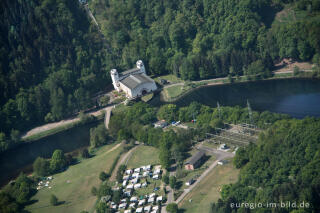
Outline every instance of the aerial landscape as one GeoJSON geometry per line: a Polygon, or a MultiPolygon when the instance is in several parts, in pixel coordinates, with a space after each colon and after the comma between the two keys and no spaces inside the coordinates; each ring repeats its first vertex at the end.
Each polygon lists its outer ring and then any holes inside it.
{"type": "Polygon", "coordinates": [[[320,213],[320,0],[57,0],[2,0],[0,10],[0,192],[0,213],[28,212],[33,213],[182,213],[320,213]]]}

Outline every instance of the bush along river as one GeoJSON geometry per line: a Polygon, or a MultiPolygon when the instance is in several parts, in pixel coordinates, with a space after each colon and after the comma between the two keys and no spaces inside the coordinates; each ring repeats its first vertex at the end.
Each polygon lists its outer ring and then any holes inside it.
{"type": "MultiPolygon", "coordinates": [[[[179,106],[187,106],[193,101],[195,101],[212,107],[216,107],[218,101],[221,106],[233,106],[237,105],[242,106],[246,106],[248,99],[252,109],[256,111],[269,111],[279,113],[284,113],[296,118],[302,118],[308,116],[320,117],[320,79],[303,79],[291,78],[289,79],[261,80],[261,81],[238,83],[200,87],[191,91],[173,103],[179,106]]],[[[152,105],[157,106],[168,103],[163,101],[159,95],[157,95],[148,103],[152,105]]]]}

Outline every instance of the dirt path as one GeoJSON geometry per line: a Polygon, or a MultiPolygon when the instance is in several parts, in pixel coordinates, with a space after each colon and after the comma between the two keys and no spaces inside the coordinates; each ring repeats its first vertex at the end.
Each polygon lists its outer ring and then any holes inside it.
{"type": "MultiPolygon", "coordinates": [[[[56,128],[62,126],[76,122],[77,122],[81,119],[77,117],[75,118],[68,119],[64,120],[60,120],[62,121],[47,124],[37,127],[29,131],[22,136],[22,139],[24,139],[27,137],[43,132],[56,128]]],[[[107,111],[112,109],[115,106],[109,106],[102,109],[89,113],[88,114],[88,115],[92,115],[96,117],[102,113],[103,111],[107,111]]]]}
{"type": "Polygon", "coordinates": [[[139,146],[136,146],[130,150],[125,154],[124,154],[118,162],[114,170],[113,171],[112,176],[111,174],[110,180],[113,181],[116,179],[116,175],[118,170],[120,166],[120,165],[124,164],[125,165],[127,164],[128,160],[131,156],[134,150],[136,149],[141,145],[137,145],[139,146]]]}

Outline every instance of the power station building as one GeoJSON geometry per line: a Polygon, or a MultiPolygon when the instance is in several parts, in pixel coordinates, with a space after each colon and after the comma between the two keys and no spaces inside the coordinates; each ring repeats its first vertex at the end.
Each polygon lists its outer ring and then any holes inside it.
{"type": "Polygon", "coordinates": [[[135,98],[156,90],[157,88],[155,81],[148,76],[146,75],[146,71],[143,63],[140,59],[136,63],[136,68],[131,69],[120,73],[118,73],[116,69],[112,69],[111,72],[111,76],[114,88],[118,91],[124,91],[126,94],[127,98],[135,98]]]}

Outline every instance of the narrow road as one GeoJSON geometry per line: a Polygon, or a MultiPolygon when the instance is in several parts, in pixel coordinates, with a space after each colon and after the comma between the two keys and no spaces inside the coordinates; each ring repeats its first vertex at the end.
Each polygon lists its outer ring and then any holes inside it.
{"type": "Polygon", "coordinates": [[[118,162],[114,170],[113,171],[112,176],[111,174],[110,180],[112,181],[116,179],[116,175],[118,170],[120,166],[120,165],[124,164],[126,165],[128,161],[128,160],[131,156],[134,150],[138,148],[141,145],[137,145],[139,146],[136,146],[130,150],[125,154],[124,154],[118,162]]]}
{"type": "Polygon", "coordinates": [[[109,123],[111,115],[111,110],[112,112],[113,107],[107,107],[109,108],[105,108],[105,120],[104,121],[106,129],[110,128],[109,127],[109,123]]]}
{"type": "Polygon", "coordinates": [[[217,160],[212,163],[207,170],[204,171],[194,184],[193,184],[183,192],[175,202],[175,203],[179,204],[189,192],[199,184],[203,179],[204,178],[217,166],[219,161],[224,159],[227,158],[233,157],[235,155],[232,153],[226,152],[211,148],[201,145],[198,146],[199,150],[202,150],[213,153],[214,154],[217,156],[217,160]]]}
{"type": "MultiPolygon", "coordinates": [[[[22,137],[22,139],[24,139],[35,134],[36,134],[50,130],[55,128],[76,122],[80,121],[80,118],[78,117],[74,118],[72,118],[59,121],[60,122],[55,122],[43,125],[30,130],[31,131],[26,132],[22,137]]],[[[114,106],[115,105],[112,105],[104,108],[87,114],[88,115],[92,115],[96,117],[105,111],[111,111],[114,106]]],[[[107,123],[108,125],[109,123],[109,119],[107,123]]],[[[110,120],[110,117],[109,118],[110,120]]]]}

